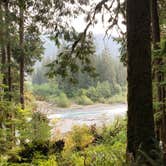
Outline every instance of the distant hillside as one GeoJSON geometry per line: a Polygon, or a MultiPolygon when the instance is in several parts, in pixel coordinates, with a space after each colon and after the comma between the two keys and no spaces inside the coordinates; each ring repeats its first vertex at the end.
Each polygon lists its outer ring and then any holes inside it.
{"type": "MultiPolygon", "coordinates": [[[[102,34],[96,34],[94,35],[95,41],[96,51],[99,55],[101,53],[104,48],[105,48],[109,49],[112,56],[117,57],[119,56],[119,49],[118,51],[119,45],[111,38],[105,38],[104,40],[104,35],[102,34]]],[[[43,37],[41,38],[45,41],[44,45],[45,49],[44,53],[44,57],[52,57],[56,55],[57,51],[58,50],[53,41],[52,41],[45,37],[43,37]]]]}
{"type": "Polygon", "coordinates": [[[119,56],[119,44],[118,46],[117,42],[113,41],[113,39],[111,38],[106,37],[105,39],[103,34],[97,34],[94,36],[95,40],[96,52],[100,54],[104,48],[110,49],[109,50],[112,56],[117,57],[119,56]]]}

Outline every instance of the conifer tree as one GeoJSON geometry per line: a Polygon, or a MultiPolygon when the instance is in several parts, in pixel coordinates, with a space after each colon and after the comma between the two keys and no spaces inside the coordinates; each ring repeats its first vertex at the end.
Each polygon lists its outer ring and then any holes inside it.
{"type": "Polygon", "coordinates": [[[151,23],[150,18],[150,0],[145,1],[143,0],[127,0],[127,45],[128,65],[127,63],[128,71],[128,115],[127,138],[127,152],[133,155],[134,158],[136,158],[139,148],[150,157],[153,157],[151,153],[152,149],[155,147],[154,144],[155,137],[154,130],[154,124],[152,104],[152,90],[151,67],[151,56],[150,23],[151,23]]]}

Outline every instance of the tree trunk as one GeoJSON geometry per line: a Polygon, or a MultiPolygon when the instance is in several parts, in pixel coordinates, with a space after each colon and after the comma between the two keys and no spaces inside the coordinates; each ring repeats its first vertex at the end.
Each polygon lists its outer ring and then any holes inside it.
{"type": "Polygon", "coordinates": [[[4,29],[4,25],[3,14],[1,13],[5,12],[3,10],[3,5],[1,1],[0,2],[0,20],[1,24],[0,31],[0,44],[1,48],[0,46],[1,52],[0,50],[1,56],[1,73],[3,74],[3,78],[2,82],[5,86],[7,82],[6,81],[6,51],[5,47],[4,34],[5,33],[4,29]]]}
{"type": "Polygon", "coordinates": [[[2,45],[1,52],[2,55],[1,60],[2,68],[1,66],[1,71],[3,75],[3,80],[2,82],[5,86],[7,84],[6,73],[6,50],[4,46],[5,45],[2,45]]]}
{"type": "Polygon", "coordinates": [[[24,36],[24,13],[23,8],[20,4],[20,17],[19,30],[20,46],[21,51],[20,60],[20,101],[22,109],[24,109],[24,52],[23,48],[24,36]]]}
{"type": "Polygon", "coordinates": [[[8,70],[8,75],[7,73],[8,81],[8,94],[9,92],[8,97],[8,98],[10,102],[12,98],[11,94],[12,90],[12,86],[11,73],[11,47],[10,49],[11,45],[10,47],[10,42],[8,42],[7,47],[7,56],[8,70]]]}
{"type": "Polygon", "coordinates": [[[11,50],[10,35],[10,31],[9,33],[10,25],[10,20],[9,11],[10,13],[9,8],[9,1],[7,0],[5,2],[5,16],[6,32],[6,45],[5,43],[6,47],[6,52],[7,56],[6,54],[7,58],[6,56],[7,60],[7,77],[8,93],[8,100],[11,101],[11,50]]]}
{"type": "Polygon", "coordinates": [[[136,155],[140,145],[144,152],[148,155],[150,155],[150,151],[153,145],[152,141],[155,137],[154,130],[154,122],[152,104],[152,89],[151,66],[151,56],[150,21],[151,17],[150,16],[150,0],[127,0],[127,40],[128,62],[128,117],[127,136],[128,142],[127,149],[127,153],[132,154],[135,159],[136,155]]]}
{"type": "MultiPolygon", "coordinates": [[[[161,123],[158,130],[160,130],[158,138],[160,138],[161,139],[163,143],[163,148],[165,152],[166,150],[166,124],[165,101],[165,97],[166,91],[164,85],[161,84],[164,82],[165,73],[161,71],[162,66],[164,65],[163,61],[163,57],[159,56],[160,57],[154,57],[154,61],[153,63],[154,67],[155,79],[157,83],[157,102],[159,103],[159,107],[157,111],[158,111],[162,112],[162,116],[161,123]],[[160,129],[161,127],[161,131],[160,129]]],[[[159,22],[158,5],[158,1],[156,0],[152,0],[151,12],[152,18],[152,32],[153,46],[154,50],[160,49],[160,44],[159,46],[160,40],[160,27],[159,22]]],[[[166,162],[166,153],[164,156],[165,164],[166,162]]]]}
{"type": "Polygon", "coordinates": [[[151,3],[151,12],[152,28],[152,34],[153,46],[156,50],[158,47],[158,45],[160,41],[160,29],[159,22],[158,9],[157,0],[152,0],[151,3]]]}
{"type": "MultiPolygon", "coordinates": [[[[7,97],[8,101],[11,101],[12,99],[12,94],[11,96],[12,91],[12,87],[11,70],[11,49],[10,32],[10,17],[9,13],[10,15],[9,6],[9,1],[7,0],[5,2],[5,16],[6,32],[6,39],[7,37],[6,44],[6,48],[7,64],[7,86],[8,84],[7,97]]],[[[11,144],[11,149],[15,144],[15,125],[11,123],[12,124],[7,125],[7,129],[8,127],[10,131],[10,136],[7,137],[9,138],[7,138],[11,144]]],[[[13,122],[12,121],[13,118],[14,120],[15,112],[9,112],[7,118],[9,122],[13,122]]]]}

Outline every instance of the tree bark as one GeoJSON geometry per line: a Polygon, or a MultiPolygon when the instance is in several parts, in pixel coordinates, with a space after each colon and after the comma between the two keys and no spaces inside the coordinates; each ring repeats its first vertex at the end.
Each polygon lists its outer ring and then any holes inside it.
{"type": "MultiPolygon", "coordinates": [[[[165,86],[161,84],[164,82],[165,77],[165,73],[161,71],[162,66],[164,65],[163,61],[163,57],[159,56],[160,57],[154,57],[154,63],[153,61],[155,76],[154,80],[155,79],[157,83],[157,102],[159,103],[159,107],[157,111],[162,112],[162,116],[161,123],[158,130],[162,132],[159,132],[158,139],[162,139],[161,140],[163,143],[163,148],[165,152],[166,150],[166,124],[165,101],[165,95],[166,93],[165,86]]],[[[160,27],[159,22],[158,5],[158,1],[156,0],[152,0],[151,12],[152,18],[152,31],[153,49],[155,50],[160,49],[160,27]]],[[[164,161],[166,164],[166,154],[164,154],[164,161]]]]}
{"type": "MultiPolygon", "coordinates": [[[[10,36],[11,38],[10,33],[10,17],[9,13],[10,15],[9,6],[9,0],[6,0],[5,3],[5,16],[6,32],[6,39],[7,37],[6,41],[5,45],[6,45],[7,67],[7,86],[8,84],[7,97],[8,101],[12,101],[12,94],[11,96],[12,91],[12,87],[11,70],[11,45],[10,36]]],[[[15,125],[11,123],[12,124],[7,125],[7,126],[10,130],[10,134],[7,139],[8,139],[10,143],[11,141],[11,149],[15,144],[15,125]]],[[[15,116],[15,112],[9,112],[8,115],[7,119],[11,122],[14,118],[15,116]]]]}
{"type": "Polygon", "coordinates": [[[2,45],[1,52],[2,55],[1,60],[2,68],[1,66],[1,71],[3,75],[3,80],[2,82],[5,86],[7,84],[6,73],[6,50],[4,46],[5,45],[2,45]]]}
{"type": "Polygon", "coordinates": [[[3,74],[3,78],[2,82],[5,86],[7,82],[6,77],[6,51],[5,47],[4,34],[5,33],[4,28],[4,22],[2,13],[4,12],[3,9],[3,4],[4,3],[0,2],[0,19],[1,23],[0,34],[0,39],[1,49],[0,47],[1,51],[1,73],[3,74]]]}
{"type": "Polygon", "coordinates": [[[150,25],[151,21],[150,12],[150,0],[127,0],[127,41],[128,63],[128,113],[127,140],[128,138],[127,147],[127,153],[132,154],[135,159],[135,157],[140,145],[141,145],[143,151],[148,155],[150,155],[150,151],[153,145],[151,146],[152,141],[151,140],[155,138],[154,129],[154,122],[152,104],[152,89],[151,66],[151,36],[150,34],[151,30],[150,25]]]}
{"type": "Polygon", "coordinates": [[[23,46],[24,38],[24,11],[22,6],[20,4],[20,17],[19,30],[20,46],[21,51],[20,60],[20,101],[22,109],[24,109],[24,53],[23,48],[24,50],[23,46]]]}
{"type": "Polygon", "coordinates": [[[160,29],[159,22],[158,9],[158,5],[157,0],[152,0],[151,3],[151,12],[152,28],[152,35],[153,47],[157,49],[158,47],[158,45],[160,41],[160,29]]]}
{"type": "Polygon", "coordinates": [[[10,31],[9,33],[10,29],[9,31],[10,27],[10,20],[9,11],[10,13],[9,8],[9,1],[7,0],[5,2],[5,16],[6,32],[6,52],[7,56],[6,54],[7,58],[6,56],[7,64],[7,77],[8,93],[8,100],[11,101],[11,92],[12,88],[11,90],[12,83],[11,80],[12,82],[11,77],[11,50],[10,35],[10,31]]]}
{"type": "Polygon", "coordinates": [[[13,100],[12,99],[11,93],[12,91],[12,86],[11,71],[11,50],[10,41],[7,45],[7,56],[8,70],[8,75],[7,73],[8,81],[8,94],[9,92],[8,97],[9,101],[13,100]]]}

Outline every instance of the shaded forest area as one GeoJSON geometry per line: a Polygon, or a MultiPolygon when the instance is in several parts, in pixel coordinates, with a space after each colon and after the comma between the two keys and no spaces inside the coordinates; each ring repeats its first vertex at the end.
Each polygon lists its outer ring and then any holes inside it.
{"type": "MultiPolygon", "coordinates": [[[[90,2],[86,0],[59,0],[55,1],[49,0],[0,0],[0,66],[0,91],[1,95],[0,102],[0,164],[4,166],[9,165],[36,165],[43,166],[54,165],[52,166],[61,165],[67,166],[72,165],[103,165],[107,166],[116,165],[138,165],[157,166],[166,165],[166,79],[166,4],[165,0],[126,0],[122,1],[118,0],[102,0],[96,3],[96,1],[90,2]],[[94,126],[89,127],[85,126],[80,127],[76,126],[64,139],[58,138],[51,139],[49,122],[46,116],[35,111],[35,97],[25,87],[25,77],[30,74],[36,61],[41,60],[43,51],[43,43],[41,39],[41,35],[47,35],[50,39],[54,41],[57,47],[61,48],[56,58],[46,66],[48,69],[47,74],[49,78],[56,78],[60,85],[62,85],[63,93],[70,94],[66,90],[72,91],[69,86],[73,84],[80,88],[88,88],[100,86],[107,90],[107,85],[112,86],[110,91],[113,93],[114,87],[118,86],[122,89],[126,82],[122,80],[107,78],[108,82],[103,82],[106,77],[114,77],[112,73],[105,74],[112,71],[112,65],[122,65],[115,61],[108,58],[106,53],[98,60],[94,55],[95,50],[93,42],[93,35],[88,29],[96,25],[98,13],[103,21],[107,22],[105,34],[110,36],[112,28],[116,27],[119,35],[115,40],[120,44],[121,61],[127,66],[127,85],[128,83],[127,93],[128,111],[126,120],[119,120],[110,126],[104,126],[100,130],[94,126]],[[77,32],[71,24],[73,18],[77,18],[82,14],[86,15],[86,26],[83,32],[77,32]],[[102,58],[106,58],[110,59],[105,61],[112,63],[107,69],[97,68],[101,64],[105,67],[102,62],[102,58]],[[78,81],[78,74],[83,80],[89,78],[84,85],[80,85],[78,81]],[[125,33],[121,27],[123,23],[127,29],[125,33]],[[92,81],[96,76],[99,80],[96,83],[92,81]],[[94,59],[100,64],[94,66],[94,59]],[[64,40],[68,43],[62,47],[64,40]],[[82,76],[81,73],[87,74],[88,76],[82,76]],[[96,69],[98,70],[100,76],[99,78],[96,69]],[[111,83],[112,79],[116,82],[111,83]]],[[[93,100],[88,94],[90,89],[86,92],[81,92],[79,101],[83,102],[81,96],[88,97],[93,100]]],[[[37,77],[33,80],[37,81],[37,77]]],[[[64,94],[60,97],[64,98],[64,94]]]]}

